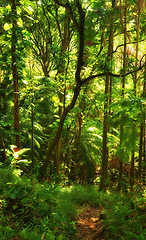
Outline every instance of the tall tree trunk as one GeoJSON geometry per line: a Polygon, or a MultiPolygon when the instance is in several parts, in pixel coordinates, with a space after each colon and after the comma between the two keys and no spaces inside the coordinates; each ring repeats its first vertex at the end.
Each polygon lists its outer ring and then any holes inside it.
{"type": "MultiPolygon", "coordinates": [[[[2,74],[5,75],[10,75],[10,73],[8,72],[3,72],[3,74],[0,69],[0,89],[2,89],[5,91],[1,93],[0,94],[0,118],[4,115],[6,115],[8,110],[8,105],[6,101],[4,101],[6,96],[7,83],[6,79],[2,79],[1,76],[2,74]]],[[[4,162],[8,162],[8,159],[6,151],[5,142],[3,138],[3,132],[0,132],[0,150],[1,148],[0,155],[0,163],[1,161],[4,162]]]]}
{"type": "Polygon", "coordinates": [[[5,145],[2,135],[0,133],[0,144],[1,154],[0,159],[2,162],[6,162],[4,161],[8,162],[8,158],[5,145]],[[2,160],[1,158],[2,156],[2,160]]]}
{"type": "Polygon", "coordinates": [[[108,155],[107,140],[108,124],[107,119],[108,121],[108,114],[107,110],[108,102],[108,91],[109,83],[109,79],[107,76],[105,84],[105,92],[106,98],[104,104],[104,114],[103,131],[103,135],[102,152],[102,157],[101,170],[101,174],[100,185],[99,190],[103,190],[105,188],[107,177],[107,169],[108,155]]]}
{"type": "Polygon", "coordinates": [[[46,158],[41,169],[40,175],[41,174],[40,178],[43,179],[44,179],[46,173],[47,167],[50,161],[52,153],[55,147],[58,143],[60,139],[64,123],[65,120],[67,115],[72,109],[75,105],[77,99],[80,92],[81,86],[81,84],[77,83],[76,88],[75,86],[74,94],[73,98],[71,102],[65,109],[63,112],[63,113],[60,120],[58,128],[54,137],[48,147],[47,151],[46,158]]]}
{"type": "Polygon", "coordinates": [[[31,169],[33,169],[35,164],[34,159],[34,90],[32,76],[32,70],[31,59],[29,59],[29,78],[31,81],[31,95],[32,93],[31,100],[31,162],[32,160],[31,165],[31,169]]]}
{"type": "MultiPolygon", "coordinates": [[[[124,45],[123,62],[123,66],[124,74],[126,74],[126,69],[127,63],[126,59],[127,49],[127,0],[125,0],[125,6],[124,23],[123,25],[124,29],[124,45]]],[[[119,158],[119,173],[118,186],[118,190],[122,189],[121,188],[122,176],[123,168],[123,164],[122,159],[119,158]]],[[[122,81],[122,99],[124,99],[125,84],[126,78],[127,77],[123,76],[122,81]]],[[[120,132],[120,146],[122,146],[123,138],[123,133],[124,129],[123,125],[121,125],[120,132]]]]}
{"type": "MultiPolygon", "coordinates": [[[[146,109],[144,109],[143,118],[140,128],[140,132],[139,147],[139,154],[138,169],[138,178],[140,181],[141,183],[142,173],[142,161],[145,156],[145,111],[146,109]]],[[[144,98],[145,98],[146,92],[146,81],[144,81],[143,88],[143,92],[141,97],[144,98]]],[[[146,71],[145,70],[144,76],[146,75],[146,71]]]]}
{"type": "MultiPolygon", "coordinates": [[[[107,148],[108,139],[107,135],[109,128],[108,120],[109,116],[109,112],[107,109],[109,105],[109,88],[110,80],[112,84],[111,76],[110,75],[106,75],[105,84],[105,93],[104,108],[104,112],[103,129],[103,136],[102,151],[102,155],[101,172],[101,176],[99,190],[102,190],[106,188],[107,174],[108,156],[108,146],[107,148]]],[[[112,16],[111,20],[109,36],[108,47],[108,51],[107,62],[108,62],[112,60],[113,44],[113,18],[112,16]]],[[[115,6],[115,0],[112,0],[112,8],[116,7],[115,6]]]]}
{"type": "Polygon", "coordinates": [[[32,168],[34,168],[34,107],[33,100],[33,96],[32,94],[31,108],[31,130],[32,134],[31,139],[31,154],[32,164],[32,168]]]}
{"type": "MultiPolygon", "coordinates": [[[[63,113],[63,109],[66,107],[62,105],[66,104],[65,103],[65,93],[63,97],[62,92],[62,80],[64,83],[64,79],[66,76],[66,60],[65,58],[66,52],[68,48],[70,40],[70,34],[69,27],[70,19],[69,15],[67,18],[67,10],[65,10],[65,14],[64,31],[62,39],[61,52],[60,60],[61,59],[60,67],[57,73],[57,75],[59,79],[60,83],[60,87],[58,95],[60,103],[59,106],[59,116],[61,120],[61,118],[63,113]]],[[[56,151],[55,168],[56,168],[55,171],[57,176],[61,175],[60,174],[60,170],[61,156],[61,152],[62,140],[60,135],[60,138],[56,147],[56,151]]]]}
{"type": "MultiPolygon", "coordinates": [[[[138,58],[139,46],[139,38],[140,22],[140,4],[138,0],[138,13],[136,23],[136,33],[137,31],[136,40],[136,50],[135,57],[136,59],[135,64],[136,69],[138,64],[137,62],[138,58]]],[[[135,162],[134,164],[135,160],[135,151],[133,150],[131,159],[130,174],[130,187],[131,191],[133,190],[134,182],[134,168],[135,162]]],[[[134,85],[133,92],[136,97],[136,93],[137,79],[137,72],[135,72],[133,82],[134,85]]],[[[135,126],[133,123],[133,131],[135,131],[135,126]]]]}
{"type": "MultiPolygon", "coordinates": [[[[145,185],[146,169],[146,134],[145,130],[146,124],[145,114],[144,113],[143,128],[143,155],[142,153],[143,157],[143,164],[144,166],[142,170],[143,171],[143,175],[142,177],[144,185],[145,185]]],[[[146,95],[146,81],[144,81],[143,90],[143,96],[145,99],[146,95]]],[[[144,75],[146,80],[146,67],[145,65],[145,70],[144,75]]],[[[144,108],[144,109],[146,113],[146,105],[144,108]]],[[[145,57],[145,63],[146,61],[146,55],[145,57]]]]}
{"type": "Polygon", "coordinates": [[[76,173],[77,159],[78,157],[79,143],[81,135],[82,127],[82,115],[79,111],[77,118],[77,122],[75,134],[74,139],[73,155],[73,160],[71,170],[71,179],[73,182],[76,178],[76,173]]]}
{"type": "Polygon", "coordinates": [[[146,125],[145,122],[145,118],[144,120],[144,138],[143,143],[144,141],[143,146],[144,144],[143,151],[143,161],[144,165],[143,170],[143,177],[142,175],[144,185],[145,185],[146,171],[146,134],[145,129],[146,125]]]}
{"type": "Polygon", "coordinates": [[[132,154],[130,166],[130,190],[132,191],[133,190],[134,182],[134,173],[135,159],[135,153],[133,150],[132,154]]]}
{"type": "MultiPolygon", "coordinates": [[[[40,179],[44,180],[46,173],[48,164],[49,164],[51,157],[53,151],[55,147],[58,143],[60,139],[64,123],[65,120],[67,115],[72,109],[75,105],[77,99],[81,89],[81,87],[83,83],[81,80],[81,75],[80,77],[82,67],[83,65],[84,44],[84,30],[85,14],[84,10],[82,8],[81,4],[79,0],[76,1],[79,15],[79,25],[76,20],[72,17],[72,18],[76,25],[77,29],[79,33],[79,50],[77,64],[75,76],[76,82],[76,86],[74,90],[74,94],[70,104],[65,108],[64,108],[59,124],[58,128],[54,137],[50,143],[47,150],[46,158],[40,170],[40,179]]],[[[58,4],[60,3],[58,1],[54,1],[58,4]]],[[[69,5],[66,6],[70,9],[69,5]]],[[[71,16],[72,16],[72,12],[71,11],[71,16]]],[[[64,6],[64,5],[65,4],[61,5],[64,6]]]]}
{"type": "Polygon", "coordinates": [[[12,18],[12,26],[13,24],[12,31],[12,41],[11,46],[12,64],[12,72],[14,87],[14,128],[16,132],[15,139],[16,146],[19,148],[21,148],[20,135],[19,118],[19,107],[18,98],[19,94],[18,81],[17,62],[16,55],[17,37],[17,27],[18,29],[17,22],[17,17],[16,4],[16,0],[11,0],[11,4],[12,18]]]}
{"type": "Polygon", "coordinates": [[[142,160],[143,150],[143,144],[144,130],[144,123],[141,123],[140,129],[140,133],[139,148],[139,154],[138,169],[138,178],[141,182],[142,165],[141,167],[142,164],[142,160]]]}

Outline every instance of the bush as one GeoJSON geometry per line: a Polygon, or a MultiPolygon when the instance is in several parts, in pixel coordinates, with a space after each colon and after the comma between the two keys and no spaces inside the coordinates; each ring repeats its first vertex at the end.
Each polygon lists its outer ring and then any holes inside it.
{"type": "Polygon", "coordinates": [[[3,178],[0,182],[0,186],[3,191],[1,191],[1,205],[0,209],[1,217],[0,227],[1,231],[1,235],[0,239],[10,239],[13,237],[20,236],[23,238],[21,239],[40,240],[44,235],[44,239],[59,239],[68,239],[68,236],[73,235],[75,231],[75,225],[73,220],[75,213],[75,207],[69,202],[63,199],[58,198],[60,187],[53,186],[46,183],[42,185],[35,180],[32,181],[25,176],[20,177],[15,175],[9,170],[3,169],[3,178]]]}
{"type": "Polygon", "coordinates": [[[97,187],[91,186],[76,185],[69,187],[62,187],[58,185],[53,185],[46,182],[42,184],[40,183],[32,176],[30,180],[26,175],[20,176],[18,170],[10,168],[6,169],[2,168],[0,171],[1,176],[0,181],[0,212],[1,216],[0,225],[0,239],[6,240],[18,237],[21,240],[25,239],[32,240],[42,239],[51,240],[67,240],[76,238],[76,226],[75,222],[78,215],[84,207],[84,204],[88,203],[95,207],[103,206],[104,210],[104,220],[102,220],[104,225],[104,235],[106,239],[142,240],[146,238],[144,211],[145,199],[141,192],[133,192],[133,194],[123,195],[113,192],[99,192],[97,187]]]}
{"type": "Polygon", "coordinates": [[[105,210],[106,218],[103,222],[105,226],[106,232],[105,234],[107,239],[115,239],[134,240],[132,239],[138,240],[142,239],[141,240],[146,238],[146,233],[144,229],[144,225],[145,217],[143,213],[144,212],[139,209],[139,206],[135,202],[136,197],[132,198],[134,197],[129,198],[129,196],[120,196],[120,194],[114,194],[114,201],[110,202],[112,201],[107,202],[106,208],[105,210]]]}

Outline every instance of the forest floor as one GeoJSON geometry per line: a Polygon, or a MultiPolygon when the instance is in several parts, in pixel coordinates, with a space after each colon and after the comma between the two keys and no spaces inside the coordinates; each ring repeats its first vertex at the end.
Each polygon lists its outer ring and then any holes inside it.
{"type": "Polygon", "coordinates": [[[77,220],[77,229],[78,233],[77,236],[77,240],[104,240],[103,233],[103,225],[101,220],[103,215],[103,208],[101,207],[94,207],[90,205],[86,204],[85,204],[81,210],[81,212],[77,220]]]}

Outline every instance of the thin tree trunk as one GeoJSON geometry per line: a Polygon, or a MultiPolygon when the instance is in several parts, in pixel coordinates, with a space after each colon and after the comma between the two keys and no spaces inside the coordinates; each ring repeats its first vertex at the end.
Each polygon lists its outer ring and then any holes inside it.
{"type": "MultiPolygon", "coordinates": [[[[108,139],[107,135],[109,128],[108,120],[109,116],[109,112],[107,109],[109,105],[109,95],[108,97],[109,91],[110,77],[111,77],[110,75],[106,75],[105,84],[105,95],[104,108],[104,112],[103,129],[103,136],[102,151],[102,155],[101,172],[101,176],[99,190],[102,190],[106,188],[107,174],[108,156],[108,146],[107,148],[108,139]]],[[[108,56],[107,60],[108,62],[112,60],[113,44],[113,24],[112,20],[114,19],[111,19],[110,29],[108,47],[108,56]]],[[[112,8],[114,8],[115,4],[115,0],[112,0],[112,8]]],[[[112,84],[112,79],[111,82],[112,84]]]]}
{"type": "MultiPolygon", "coordinates": [[[[108,124],[107,120],[108,118],[107,105],[108,107],[108,100],[107,98],[109,97],[106,97],[106,99],[104,105],[104,114],[103,131],[103,135],[102,152],[102,159],[101,170],[101,174],[100,185],[99,190],[103,190],[105,188],[107,177],[107,167],[108,157],[107,140],[108,124]]],[[[105,87],[105,95],[107,96],[108,92],[109,80],[107,77],[105,87]]]]}
{"type": "MultiPolygon", "coordinates": [[[[122,159],[119,159],[119,171],[118,186],[118,191],[122,190],[121,189],[121,185],[123,172],[123,164],[122,159]]],[[[120,146],[122,144],[123,138],[123,129],[124,131],[123,126],[121,126],[120,131],[120,146]]]]}
{"type": "Polygon", "coordinates": [[[143,161],[144,165],[143,170],[143,177],[142,175],[143,180],[143,184],[145,185],[146,171],[146,136],[145,127],[146,123],[145,125],[145,118],[144,121],[144,141],[143,145],[144,143],[143,152],[143,161]]]}
{"type": "MultiPolygon", "coordinates": [[[[125,7],[124,24],[124,47],[123,60],[123,64],[124,74],[126,74],[126,69],[127,63],[126,59],[127,49],[127,0],[125,0],[125,7]]],[[[123,168],[123,164],[122,159],[119,159],[119,173],[118,186],[118,190],[122,189],[121,188],[122,176],[123,168]]],[[[125,75],[122,79],[122,99],[124,99],[125,83],[126,79],[125,75]]],[[[121,125],[120,132],[120,146],[122,146],[123,138],[123,133],[124,129],[123,125],[121,125]]]]}
{"type": "Polygon", "coordinates": [[[1,151],[3,148],[3,155],[4,159],[1,160],[4,162],[6,161],[8,164],[8,156],[7,156],[5,144],[1,134],[0,135],[0,141],[1,151]]]}
{"type": "Polygon", "coordinates": [[[18,98],[19,94],[18,81],[17,62],[16,55],[17,35],[17,19],[16,21],[17,15],[16,6],[16,2],[15,0],[11,0],[12,6],[11,4],[11,9],[13,18],[12,23],[13,27],[12,28],[12,41],[11,45],[12,63],[12,72],[14,87],[14,128],[16,132],[15,138],[16,146],[19,148],[21,148],[20,135],[19,118],[19,107],[18,98]]]}
{"type": "MultiPolygon", "coordinates": [[[[136,53],[135,57],[136,59],[135,64],[136,69],[138,64],[137,62],[138,58],[139,46],[139,38],[140,22],[140,6],[138,1],[138,13],[136,27],[137,32],[136,39],[136,53]]],[[[134,182],[134,173],[135,167],[134,169],[135,162],[134,164],[135,160],[135,151],[133,150],[131,159],[130,174],[130,187],[131,191],[133,190],[134,182]]],[[[133,83],[134,85],[133,92],[136,97],[136,93],[137,79],[137,73],[136,71],[134,76],[133,83]]],[[[133,131],[135,131],[135,126],[133,123],[133,131]]]]}
{"type": "Polygon", "coordinates": [[[60,120],[58,128],[54,137],[48,147],[47,151],[46,158],[41,169],[40,175],[41,174],[40,178],[43,180],[45,176],[48,164],[49,164],[51,157],[53,151],[55,147],[58,143],[60,139],[64,123],[65,120],[68,113],[71,111],[75,104],[77,99],[80,92],[81,86],[81,84],[77,84],[74,91],[74,95],[72,100],[70,104],[67,106],[63,112],[62,116],[60,120]]]}
{"type": "Polygon", "coordinates": [[[134,151],[133,151],[131,159],[130,168],[130,189],[132,192],[134,184],[135,183],[134,180],[134,169],[135,159],[135,155],[134,151]]]}
{"type": "MultiPolygon", "coordinates": [[[[66,64],[65,55],[69,45],[70,39],[69,25],[70,21],[70,17],[66,17],[65,19],[64,28],[64,32],[62,40],[61,53],[60,60],[61,58],[60,68],[57,73],[57,74],[59,77],[60,84],[62,84],[61,80],[62,81],[64,81],[64,78],[66,74],[65,65],[66,64]]],[[[60,138],[56,147],[56,151],[55,168],[56,168],[55,171],[57,176],[59,177],[60,173],[61,156],[61,152],[62,142],[61,135],[60,138]]],[[[63,108],[65,108],[65,105],[63,107],[63,104],[65,104],[65,100],[65,95],[63,98],[62,93],[62,85],[60,88],[59,95],[58,93],[60,103],[59,108],[59,115],[60,119],[61,119],[63,112],[63,108]]],[[[67,15],[67,10],[65,10],[65,15],[67,15]]]]}
{"type": "MultiPolygon", "coordinates": [[[[140,181],[141,183],[142,178],[141,180],[142,176],[142,159],[144,158],[145,161],[145,114],[143,114],[143,118],[144,117],[142,124],[141,122],[140,130],[140,134],[139,147],[139,155],[138,170],[138,178],[140,181]]],[[[143,89],[142,98],[145,98],[146,92],[146,81],[144,81],[143,85],[143,89]]],[[[146,76],[146,68],[145,66],[145,71],[144,76],[146,76]]],[[[145,63],[146,61],[146,55],[145,57],[145,63]]]]}
{"type": "MultiPolygon", "coordinates": [[[[144,166],[142,170],[143,171],[143,175],[142,177],[144,186],[145,184],[146,170],[146,131],[145,133],[146,121],[145,116],[144,114],[143,127],[144,128],[143,133],[144,137],[143,138],[143,162],[144,166]]],[[[143,97],[146,97],[146,81],[144,81],[143,92],[143,97]]],[[[145,66],[145,71],[144,75],[146,78],[146,68],[145,66]]],[[[144,109],[146,113],[146,105],[144,108],[144,109]]],[[[145,57],[145,63],[146,61],[146,55],[145,57]]]]}
{"type": "Polygon", "coordinates": [[[35,168],[34,167],[34,163],[35,165],[34,160],[34,91],[32,77],[32,72],[31,59],[29,59],[29,78],[31,81],[32,99],[31,97],[31,161],[32,161],[31,165],[31,169],[35,168]]]}
{"type": "Polygon", "coordinates": [[[141,182],[142,165],[141,167],[142,161],[143,147],[143,141],[144,133],[143,135],[144,131],[144,123],[142,123],[140,127],[140,133],[139,148],[139,154],[138,169],[138,178],[141,182]]]}
{"type": "Polygon", "coordinates": [[[72,167],[72,179],[70,180],[74,181],[76,178],[76,173],[77,159],[78,157],[79,143],[81,135],[82,127],[82,114],[80,113],[78,113],[77,122],[76,130],[74,140],[74,148],[75,150],[73,151],[74,159],[72,167]]]}
{"type": "Polygon", "coordinates": [[[31,110],[31,129],[32,133],[31,140],[31,154],[32,164],[32,168],[34,168],[34,108],[33,99],[33,95],[32,95],[31,110]]]}
{"type": "MultiPolygon", "coordinates": [[[[46,158],[40,170],[40,179],[44,180],[46,173],[48,164],[49,164],[51,157],[52,153],[54,149],[58,143],[60,139],[64,123],[65,120],[67,115],[72,109],[75,105],[77,99],[81,89],[81,87],[84,82],[81,81],[81,75],[80,77],[82,67],[83,65],[84,45],[84,30],[85,14],[84,10],[82,8],[81,4],[79,0],[77,0],[76,3],[78,9],[79,17],[79,25],[77,22],[73,17],[72,15],[72,11],[70,14],[72,19],[74,23],[75,22],[77,29],[79,33],[79,50],[77,64],[75,76],[76,82],[76,86],[74,90],[74,94],[70,104],[64,109],[60,120],[58,128],[54,137],[50,143],[47,150],[46,158]]],[[[70,10],[70,6],[67,4],[68,9],[70,10]]],[[[62,4],[60,5],[64,7],[64,4],[62,4]]],[[[57,0],[57,4],[61,4],[58,2],[57,0]]]]}

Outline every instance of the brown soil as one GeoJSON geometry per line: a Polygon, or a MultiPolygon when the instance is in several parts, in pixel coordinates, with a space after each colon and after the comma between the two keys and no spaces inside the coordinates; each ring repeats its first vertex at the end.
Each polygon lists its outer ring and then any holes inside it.
{"type": "Polygon", "coordinates": [[[102,207],[97,208],[97,207],[95,208],[89,205],[87,205],[83,207],[83,209],[82,214],[81,212],[77,221],[77,226],[76,226],[78,231],[77,238],[77,240],[105,240],[105,238],[103,236],[103,225],[101,221],[103,215],[103,211],[102,207]]]}

